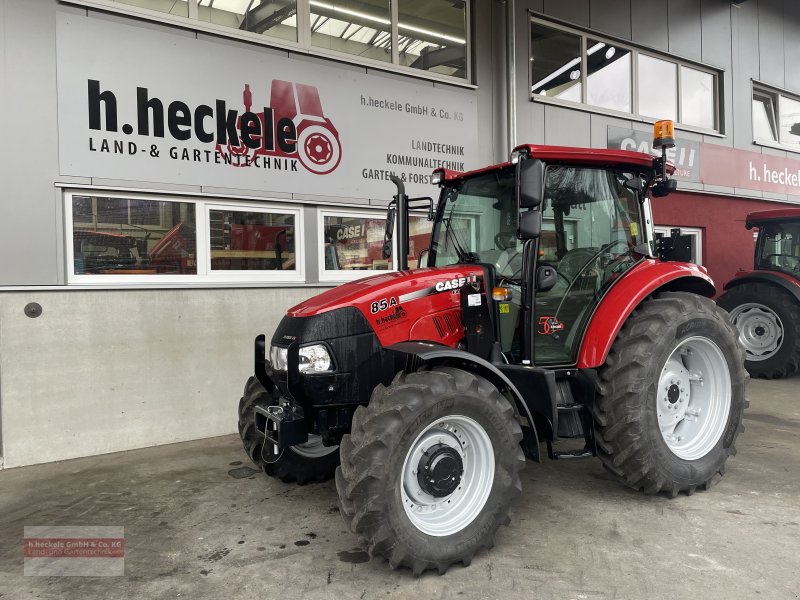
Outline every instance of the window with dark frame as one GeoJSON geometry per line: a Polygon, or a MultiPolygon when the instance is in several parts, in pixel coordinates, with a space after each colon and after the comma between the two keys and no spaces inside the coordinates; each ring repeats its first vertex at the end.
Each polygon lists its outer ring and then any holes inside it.
{"type": "Polygon", "coordinates": [[[633,115],[647,120],[670,119],[686,127],[719,132],[720,122],[718,111],[720,75],[717,71],[687,63],[683,60],[664,55],[660,56],[628,45],[536,19],[531,19],[531,96],[533,100],[562,101],[622,115],[633,115]]]}
{"type": "Polygon", "coordinates": [[[109,7],[140,8],[143,16],[153,18],[158,13],[185,18],[187,23],[207,23],[221,33],[235,36],[237,31],[252,40],[252,34],[283,41],[311,51],[318,49],[370,63],[375,61],[396,65],[411,72],[415,70],[461,80],[470,80],[469,25],[471,0],[394,0],[398,5],[393,9],[392,0],[96,0],[109,7]]]}
{"type": "Polygon", "coordinates": [[[800,150],[800,95],[794,96],[786,92],[775,90],[759,84],[753,86],[752,110],[753,139],[757,143],[777,144],[796,151],[800,150]]]}

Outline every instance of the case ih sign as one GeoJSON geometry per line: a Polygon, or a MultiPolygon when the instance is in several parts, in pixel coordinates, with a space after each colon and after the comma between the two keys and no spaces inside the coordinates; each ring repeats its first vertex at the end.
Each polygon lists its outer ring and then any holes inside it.
{"type": "Polygon", "coordinates": [[[388,200],[394,190],[388,180],[392,173],[402,178],[413,195],[430,195],[428,180],[434,167],[463,171],[477,165],[477,111],[474,91],[436,86],[409,78],[402,81],[372,72],[280,54],[266,48],[251,49],[169,32],[74,15],[59,14],[57,22],[57,57],[60,175],[152,183],[156,189],[162,183],[224,190],[253,190],[264,196],[294,197],[315,196],[388,200]]]}

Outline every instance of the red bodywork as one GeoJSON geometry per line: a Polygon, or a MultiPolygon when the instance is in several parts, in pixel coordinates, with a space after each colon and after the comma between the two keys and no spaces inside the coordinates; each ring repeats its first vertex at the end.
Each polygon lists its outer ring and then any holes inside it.
{"type": "Polygon", "coordinates": [[[322,293],[290,309],[287,315],[291,317],[306,317],[336,309],[352,306],[359,309],[373,328],[383,346],[410,340],[433,341],[454,347],[463,336],[463,329],[460,316],[460,285],[448,286],[454,289],[436,290],[436,285],[462,278],[483,277],[483,271],[479,266],[459,265],[450,267],[435,267],[377,275],[342,285],[322,293]],[[373,312],[373,303],[378,303],[378,310],[373,312]],[[381,309],[381,300],[387,308],[381,309]]]}
{"type": "MultiPolygon", "coordinates": [[[[518,146],[513,151],[523,150],[527,151],[530,157],[550,163],[558,163],[563,162],[576,165],[615,167],[630,165],[649,169],[653,167],[653,155],[632,151],[608,149],[578,148],[563,146],[551,146],[527,144],[518,146]]],[[[462,173],[443,168],[435,170],[442,173],[444,181],[450,181],[473,176],[511,166],[512,162],[505,162],[462,173]]],[[[675,169],[673,164],[667,162],[667,173],[672,174],[675,169]]]]}
{"type": "MultiPolygon", "coordinates": [[[[703,267],[687,263],[663,262],[653,259],[646,259],[631,270],[609,291],[595,312],[584,336],[577,362],[578,368],[595,368],[602,365],[618,332],[634,308],[647,296],[663,286],[682,278],[693,278],[688,283],[694,288],[698,287],[698,278],[700,285],[698,291],[711,298],[716,292],[713,282],[703,267]]],[[[683,286],[676,286],[677,290],[683,286]]]]}
{"type": "Polygon", "coordinates": [[[800,219],[800,208],[785,208],[783,209],[756,211],[749,213],[746,219],[746,227],[750,229],[755,226],[758,226],[766,222],[773,221],[780,221],[800,219]]]}

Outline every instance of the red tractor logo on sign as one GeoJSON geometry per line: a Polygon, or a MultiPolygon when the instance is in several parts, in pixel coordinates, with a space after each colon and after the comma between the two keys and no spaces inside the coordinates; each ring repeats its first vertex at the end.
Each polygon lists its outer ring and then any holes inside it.
{"type": "MultiPolygon", "coordinates": [[[[292,125],[284,126],[282,132],[275,131],[275,136],[270,135],[269,144],[264,140],[260,147],[255,149],[250,148],[242,142],[237,147],[228,143],[227,150],[233,155],[250,156],[251,161],[239,161],[236,166],[249,166],[257,156],[273,156],[298,159],[305,169],[316,174],[327,174],[336,169],[341,159],[341,146],[337,130],[329,119],[324,115],[318,89],[313,86],[279,80],[272,80],[269,109],[271,114],[266,116],[264,112],[255,113],[260,120],[262,132],[273,131],[276,123],[281,123],[282,118],[291,120],[294,130],[294,136],[290,136],[292,125]],[[294,137],[291,151],[274,143],[274,137],[288,139],[294,137]]],[[[250,113],[253,100],[249,84],[245,84],[243,99],[246,113],[250,113]]],[[[237,118],[237,128],[241,131],[242,117],[237,118]]]]}

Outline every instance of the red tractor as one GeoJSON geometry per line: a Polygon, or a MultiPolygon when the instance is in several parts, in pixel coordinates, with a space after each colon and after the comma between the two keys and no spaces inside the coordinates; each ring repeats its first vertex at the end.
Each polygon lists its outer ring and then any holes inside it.
{"type": "Polygon", "coordinates": [[[400,179],[388,221],[397,220],[398,271],[369,277],[325,292],[290,309],[267,346],[264,334],[255,341],[255,376],[249,379],[239,404],[239,430],[246,452],[269,476],[306,483],[335,476],[341,512],[353,531],[364,537],[370,554],[387,557],[390,566],[444,572],[454,563],[468,564],[477,551],[493,546],[498,526],[510,523],[509,505],[522,489],[519,473],[527,459],[596,456],[620,482],[649,494],[675,495],[708,488],[733,452],[746,402],[744,357],[726,313],[710,300],[716,288],[702,267],[670,260],[671,244],[655,242],[649,196],[664,196],[676,188],[664,158],[626,151],[525,145],[516,147],[509,162],[465,173],[436,170],[433,179],[441,187],[426,268],[407,270],[409,207],[417,208],[431,199],[407,199],[400,179]],[[570,438],[581,440],[572,450],[560,448],[570,438]]]}
{"type": "Polygon", "coordinates": [[[746,351],[745,367],[752,376],[772,379],[790,376],[800,370],[800,207],[749,213],[746,220],[747,229],[758,228],[753,271],[740,271],[725,287],[726,292],[718,299],[718,304],[729,312],[731,320],[738,331],[740,341],[746,351]]]}

